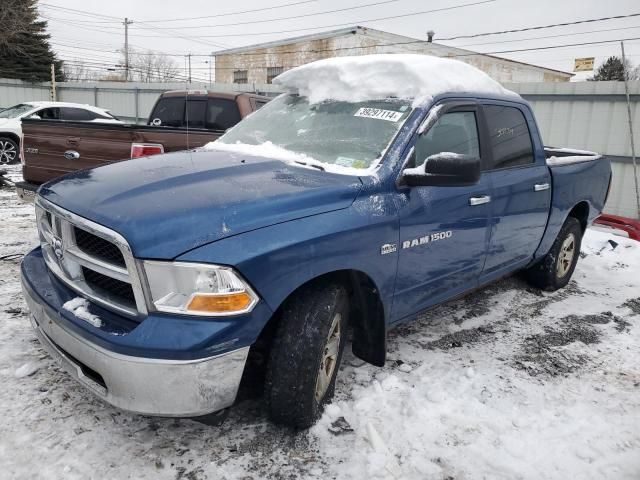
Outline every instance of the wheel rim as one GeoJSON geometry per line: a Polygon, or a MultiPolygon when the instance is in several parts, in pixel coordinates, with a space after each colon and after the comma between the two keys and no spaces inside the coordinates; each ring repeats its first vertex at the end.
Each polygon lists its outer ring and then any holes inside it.
{"type": "Polygon", "coordinates": [[[570,234],[563,242],[558,257],[556,273],[558,278],[563,278],[567,274],[571,267],[576,252],[576,240],[574,234],[570,234]]]}
{"type": "Polygon", "coordinates": [[[341,335],[341,314],[337,313],[333,319],[325,345],[316,383],[315,394],[316,401],[320,404],[326,393],[336,368],[338,359],[339,350],[341,335]]]}
{"type": "Polygon", "coordinates": [[[0,141],[0,163],[7,164],[11,162],[16,158],[17,152],[15,145],[7,141],[0,141]]]}

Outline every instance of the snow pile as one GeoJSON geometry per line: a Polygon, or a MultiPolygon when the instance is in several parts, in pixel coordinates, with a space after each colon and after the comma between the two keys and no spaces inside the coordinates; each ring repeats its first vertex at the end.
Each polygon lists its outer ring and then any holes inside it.
{"type": "Polygon", "coordinates": [[[551,156],[546,159],[547,166],[559,166],[598,160],[603,158],[603,156],[595,153],[591,155],[578,155],[557,157],[555,156],[551,156]]]}
{"type": "MultiPolygon", "coordinates": [[[[638,295],[637,267],[640,263],[640,243],[616,237],[617,245],[610,242],[611,235],[588,231],[583,243],[582,256],[574,277],[581,287],[571,286],[552,294],[543,293],[530,311],[522,289],[499,293],[484,314],[458,325],[443,322],[450,335],[479,329],[487,333],[473,345],[455,341],[431,343],[425,340],[426,331],[443,331],[439,325],[407,326],[399,339],[391,337],[389,362],[396,367],[377,370],[355,360],[340,372],[350,394],[339,395],[311,432],[325,456],[332,459],[333,474],[342,479],[518,478],[523,479],[554,478],[616,479],[637,478],[640,473],[640,409],[637,356],[640,340],[639,318],[640,304],[623,300],[638,295]],[[572,328],[591,329],[605,341],[594,345],[579,340],[560,344],[558,335],[552,338],[552,349],[559,359],[578,359],[576,374],[553,377],[535,376],[514,362],[526,342],[559,330],[564,322],[572,322],[572,328]],[[347,424],[340,433],[333,427],[347,424]],[[620,407],[630,414],[620,416],[620,407]]],[[[453,312],[450,307],[434,317],[453,312]]]]}
{"type": "Polygon", "coordinates": [[[359,56],[330,58],[310,63],[284,72],[275,79],[274,83],[307,97],[312,104],[328,100],[355,102],[393,97],[414,100],[414,106],[421,104],[441,93],[466,92],[518,96],[513,92],[507,90],[479,69],[461,61],[417,54],[379,54],[359,56]]]}
{"type": "Polygon", "coordinates": [[[99,317],[95,315],[90,313],[88,309],[90,303],[85,299],[81,297],[77,297],[63,304],[63,309],[73,313],[76,316],[81,319],[86,321],[95,327],[99,329],[102,325],[102,321],[99,317]]]}
{"type": "Polygon", "coordinates": [[[275,159],[298,166],[307,166],[308,168],[321,169],[333,173],[359,176],[365,174],[371,174],[369,170],[343,166],[319,161],[306,155],[288,150],[272,143],[268,141],[258,145],[242,143],[225,143],[216,140],[205,145],[203,148],[209,150],[216,150],[275,159]]]}
{"type": "Polygon", "coordinates": [[[16,378],[22,378],[30,376],[36,373],[40,367],[40,364],[36,362],[29,362],[24,364],[16,370],[14,374],[16,378]]]}

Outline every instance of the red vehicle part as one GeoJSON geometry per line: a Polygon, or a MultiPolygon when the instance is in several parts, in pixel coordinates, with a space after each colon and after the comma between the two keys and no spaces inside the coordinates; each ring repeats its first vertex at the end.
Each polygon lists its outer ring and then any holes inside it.
{"type": "Polygon", "coordinates": [[[594,222],[594,223],[626,232],[631,239],[638,241],[640,241],[640,220],[636,220],[629,218],[607,214],[601,214],[594,222]]]}

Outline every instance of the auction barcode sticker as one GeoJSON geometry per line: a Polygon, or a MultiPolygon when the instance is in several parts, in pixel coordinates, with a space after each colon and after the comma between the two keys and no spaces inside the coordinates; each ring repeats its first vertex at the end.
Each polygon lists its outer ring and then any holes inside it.
{"type": "Polygon", "coordinates": [[[359,117],[372,118],[396,122],[402,117],[403,113],[401,112],[373,108],[363,107],[358,110],[353,116],[359,117]]]}

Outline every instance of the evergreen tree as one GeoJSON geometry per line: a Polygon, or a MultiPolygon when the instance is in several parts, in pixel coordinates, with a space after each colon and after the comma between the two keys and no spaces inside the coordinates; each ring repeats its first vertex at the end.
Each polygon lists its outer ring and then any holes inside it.
{"type": "Polygon", "coordinates": [[[12,78],[35,82],[51,80],[51,64],[55,64],[56,77],[58,81],[64,80],[61,61],[57,60],[49,44],[50,35],[46,32],[47,22],[38,20],[37,0],[0,0],[0,51],[0,78],[12,78]]]}
{"type": "MultiPolygon", "coordinates": [[[[597,81],[624,81],[624,66],[621,58],[615,56],[611,56],[602,64],[598,68],[593,76],[592,80],[597,81]]],[[[627,61],[627,72],[630,72],[630,66],[627,61]]]]}

